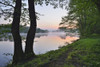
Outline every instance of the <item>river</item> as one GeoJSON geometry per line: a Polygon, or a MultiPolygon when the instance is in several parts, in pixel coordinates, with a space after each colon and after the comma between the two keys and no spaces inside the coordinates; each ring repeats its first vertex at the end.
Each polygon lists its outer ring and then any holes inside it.
{"type": "MultiPolygon", "coordinates": [[[[33,48],[34,52],[36,55],[41,54],[43,54],[47,52],[52,50],[56,50],[60,48],[58,47],[66,46],[64,45],[70,44],[76,40],[79,39],[79,35],[76,33],[67,33],[67,36],[66,33],[62,32],[50,32],[48,33],[36,33],[35,41],[34,44],[33,48]]],[[[12,36],[11,38],[11,34],[9,34],[5,37],[4,35],[4,37],[0,37],[0,67],[2,67],[6,65],[11,62],[14,48],[12,36]]],[[[23,37],[23,40],[22,45],[23,43],[22,47],[23,45],[23,51],[25,47],[25,40],[26,34],[25,33],[21,33],[22,39],[23,37]]]]}

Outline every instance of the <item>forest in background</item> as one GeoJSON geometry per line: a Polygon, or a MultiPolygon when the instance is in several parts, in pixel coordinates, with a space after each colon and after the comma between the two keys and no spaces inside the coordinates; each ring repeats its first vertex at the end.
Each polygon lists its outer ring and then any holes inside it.
{"type": "MultiPolygon", "coordinates": [[[[0,27],[0,33],[1,35],[5,33],[5,34],[10,33],[11,33],[11,24],[1,24],[0,27]]],[[[20,33],[27,33],[29,29],[30,28],[26,26],[22,26],[21,24],[20,29],[20,33]]],[[[46,30],[45,30],[38,28],[36,29],[36,33],[48,33],[50,31],[46,30]]]]}

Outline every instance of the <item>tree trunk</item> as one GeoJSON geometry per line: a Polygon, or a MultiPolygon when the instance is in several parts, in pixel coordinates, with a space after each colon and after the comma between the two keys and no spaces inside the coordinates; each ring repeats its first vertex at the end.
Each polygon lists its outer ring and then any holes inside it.
{"type": "Polygon", "coordinates": [[[22,61],[23,60],[23,56],[22,43],[21,37],[19,31],[20,18],[21,14],[21,0],[16,0],[16,4],[14,9],[13,20],[11,30],[13,36],[14,42],[14,53],[13,60],[13,64],[16,64],[22,61]]]}
{"type": "Polygon", "coordinates": [[[26,42],[25,53],[26,59],[28,59],[34,57],[35,55],[33,51],[33,45],[36,31],[37,23],[36,25],[36,20],[35,11],[34,0],[28,0],[29,9],[30,23],[30,27],[27,35],[26,42]]]}

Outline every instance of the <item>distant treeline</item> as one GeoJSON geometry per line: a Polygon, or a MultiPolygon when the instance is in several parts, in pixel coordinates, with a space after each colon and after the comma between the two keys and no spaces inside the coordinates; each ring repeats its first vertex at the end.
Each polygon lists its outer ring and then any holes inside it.
{"type": "Polygon", "coordinates": [[[58,30],[66,32],[72,32],[73,33],[77,31],[78,33],[79,31],[79,29],[77,28],[71,28],[63,27],[59,27],[58,30]]]}
{"type": "MultiPolygon", "coordinates": [[[[11,33],[11,24],[1,24],[0,27],[0,34],[7,33],[11,33]]],[[[29,27],[23,26],[21,24],[20,29],[20,33],[27,33],[29,29],[29,27]]],[[[49,30],[45,30],[38,28],[37,27],[36,33],[47,33],[48,31],[49,30]]]]}

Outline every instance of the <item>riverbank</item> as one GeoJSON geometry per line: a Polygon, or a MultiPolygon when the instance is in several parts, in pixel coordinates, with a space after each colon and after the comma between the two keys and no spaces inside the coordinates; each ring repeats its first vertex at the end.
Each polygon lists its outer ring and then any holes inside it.
{"type": "MultiPolygon", "coordinates": [[[[100,67],[100,36],[94,36],[96,37],[83,38],[77,41],[72,44],[62,47],[58,50],[48,52],[48,53],[40,55],[36,55],[38,56],[32,60],[29,61],[23,64],[19,64],[16,66],[14,67],[100,67]]],[[[11,67],[9,64],[8,67],[11,67]]]]}

